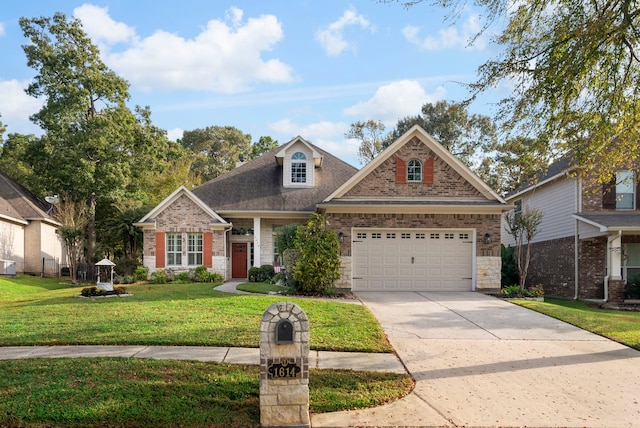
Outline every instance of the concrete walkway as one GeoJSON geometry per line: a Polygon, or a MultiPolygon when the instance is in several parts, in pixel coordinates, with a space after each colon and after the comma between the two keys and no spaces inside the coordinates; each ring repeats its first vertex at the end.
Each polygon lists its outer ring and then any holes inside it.
{"type": "MultiPolygon", "coordinates": [[[[78,346],[36,346],[14,347],[0,347],[0,359],[42,358],[115,357],[164,359],[207,361],[223,363],[242,364],[259,364],[259,349],[255,348],[180,346],[101,346],[82,345],[78,346]]],[[[309,364],[311,368],[327,369],[325,368],[380,371],[399,373],[406,373],[405,368],[394,354],[347,353],[341,352],[311,351],[309,355],[309,364]]]]}
{"type": "Polygon", "coordinates": [[[409,396],[388,405],[370,409],[312,415],[312,427],[375,427],[382,426],[475,427],[640,427],[640,352],[543,315],[495,298],[477,293],[422,293],[408,292],[380,293],[356,293],[379,321],[400,358],[416,381],[416,388],[409,396]]]}

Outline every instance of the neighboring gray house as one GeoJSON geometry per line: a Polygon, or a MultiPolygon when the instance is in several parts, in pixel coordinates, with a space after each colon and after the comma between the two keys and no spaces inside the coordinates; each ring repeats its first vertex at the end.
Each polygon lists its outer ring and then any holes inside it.
{"type": "Polygon", "coordinates": [[[279,263],[274,248],[274,238],[280,225],[305,223],[313,212],[322,213],[341,238],[342,277],[337,286],[357,290],[483,290],[496,290],[500,284],[500,220],[508,204],[420,127],[416,125],[360,171],[300,137],[192,190],[181,186],[137,223],[144,230],[144,264],[152,272],[158,269],[186,270],[201,264],[229,279],[246,279],[248,267],[279,263]]]}
{"type": "MultiPolygon", "coordinates": [[[[578,168],[572,166],[567,158],[551,165],[546,176],[540,178],[536,184],[530,185],[508,196],[506,200],[520,210],[526,207],[537,208],[544,213],[538,235],[532,240],[532,256],[528,279],[529,284],[542,284],[547,295],[580,299],[597,299],[619,301],[623,300],[623,286],[629,276],[640,272],[640,189],[637,178],[638,171],[620,170],[613,181],[604,185],[598,183],[578,168]]],[[[503,244],[514,245],[513,238],[503,230],[503,244]]]]}
{"type": "Polygon", "coordinates": [[[49,204],[41,200],[18,183],[0,171],[0,261],[0,273],[4,273],[5,266],[15,263],[15,272],[20,273],[40,274],[57,276],[59,272],[59,264],[64,261],[65,253],[63,240],[57,235],[56,231],[59,224],[48,214],[49,204]]]}

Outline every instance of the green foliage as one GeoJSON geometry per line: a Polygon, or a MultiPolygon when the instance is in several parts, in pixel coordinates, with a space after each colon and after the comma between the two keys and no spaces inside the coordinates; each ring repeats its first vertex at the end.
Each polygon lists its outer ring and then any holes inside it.
{"type": "Polygon", "coordinates": [[[515,258],[515,248],[510,246],[506,248],[504,244],[501,244],[501,258],[502,262],[501,273],[501,286],[504,287],[508,285],[514,284],[519,282],[518,275],[515,258]]]}
{"type": "Polygon", "coordinates": [[[269,136],[261,136],[258,142],[251,144],[251,150],[249,155],[249,159],[254,159],[271,150],[279,146],[278,140],[274,140],[269,136]]]}
{"type": "Polygon", "coordinates": [[[528,287],[521,291],[520,286],[518,285],[510,285],[506,286],[501,289],[501,295],[508,297],[544,297],[544,290],[542,284],[537,285],[528,287]]]}
{"type": "Polygon", "coordinates": [[[294,249],[295,247],[296,231],[299,225],[295,224],[286,224],[278,227],[274,245],[277,253],[283,256],[287,249],[294,249]]]}
{"type": "Polygon", "coordinates": [[[384,135],[385,125],[380,121],[369,120],[365,122],[359,121],[351,124],[349,131],[345,134],[345,138],[350,139],[355,139],[360,141],[358,152],[358,158],[361,164],[367,164],[377,156],[384,148],[384,143],[385,137],[384,135]]]}
{"type": "Polygon", "coordinates": [[[93,287],[86,287],[81,290],[81,296],[86,297],[96,297],[112,295],[116,295],[127,294],[127,290],[123,287],[114,287],[114,291],[109,291],[92,286],[93,287]]]}
{"type": "Polygon", "coordinates": [[[339,240],[335,230],[329,228],[324,216],[314,213],[307,224],[298,228],[296,238],[296,248],[299,253],[299,258],[293,269],[293,277],[298,283],[298,290],[305,292],[324,294],[332,294],[335,281],[340,278],[339,270],[341,263],[339,255],[339,240]]]}
{"type": "Polygon", "coordinates": [[[640,274],[635,274],[637,275],[632,275],[628,278],[624,288],[624,294],[626,299],[640,299],[640,274]]]}
{"type": "Polygon", "coordinates": [[[165,270],[161,269],[155,271],[151,274],[150,281],[155,284],[165,284],[169,282],[173,279],[169,277],[169,273],[165,270]]]}
{"type": "Polygon", "coordinates": [[[182,146],[190,151],[194,160],[191,166],[192,174],[199,177],[204,182],[212,179],[235,168],[236,163],[240,161],[241,157],[247,158],[251,150],[251,135],[243,133],[235,127],[229,126],[211,126],[206,128],[185,131],[181,142],[182,146]]]}
{"type": "Polygon", "coordinates": [[[138,266],[133,274],[133,277],[134,281],[146,281],[148,278],[148,268],[144,266],[138,266]]]}
{"type": "Polygon", "coordinates": [[[538,234],[538,228],[542,220],[544,213],[538,209],[534,209],[526,206],[522,212],[511,211],[505,215],[506,232],[513,236],[515,243],[515,256],[516,264],[519,276],[520,293],[524,292],[525,286],[531,254],[531,247],[530,242],[538,234]]]}
{"type": "Polygon", "coordinates": [[[191,276],[190,272],[181,272],[176,275],[175,276],[173,281],[178,282],[184,283],[188,283],[192,282],[191,276]]]}
{"type": "Polygon", "coordinates": [[[199,266],[194,269],[192,276],[191,274],[191,278],[194,282],[213,283],[223,283],[224,279],[221,274],[217,273],[213,273],[209,272],[205,266],[199,266]]]}
{"type": "Polygon", "coordinates": [[[248,276],[249,281],[254,282],[268,282],[274,277],[275,273],[273,266],[268,264],[266,264],[259,267],[252,267],[249,269],[248,276]]]}

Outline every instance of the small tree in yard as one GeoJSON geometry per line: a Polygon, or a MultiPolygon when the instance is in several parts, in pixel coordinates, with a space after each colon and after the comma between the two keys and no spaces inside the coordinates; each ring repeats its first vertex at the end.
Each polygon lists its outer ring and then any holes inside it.
{"type": "Polygon", "coordinates": [[[67,253],[67,259],[70,271],[71,279],[73,284],[77,284],[77,265],[81,255],[83,255],[85,231],[90,219],[88,206],[83,202],[77,202],[72,199],[69,194],[64,194],[59,205],[57,205],[53,215],[54,219],[60,223],[57,232],[65,242],[67,253]]]}
{"type": "Polygon", "coordinates": [[[333,291],[335,281],[340,277],[339,239],[335,230],[329,228],[326,219],[321,215],[313,213],[306,225],[298,227],[296,235],[296,249],[300,255],[293,271],[293,277],[298,283],[301,291],[328,294],[333,291]]]}
{"type": "Polygon", "coordinates": [[[542,211],[525,207],[523,211],[517,213],[513,211],[507,214],[505,218],[507,225],[505,228],[507,232],[514,237],[515,243],[515,255],[516,265],[520,276],[519,283],[519,288],[520,294],[524,293],[531,252],[530,242],[538,234],[538,227],[544,215],[542,211]]]}

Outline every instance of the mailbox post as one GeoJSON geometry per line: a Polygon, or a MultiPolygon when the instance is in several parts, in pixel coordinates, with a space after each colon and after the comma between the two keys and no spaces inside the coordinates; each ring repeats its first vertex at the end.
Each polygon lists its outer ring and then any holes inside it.
{"type": "Polygon", "coordinates": [[[307,316],[300,307],[290,302],[278,302],[267,308],[262,317],[260,327],[260,421],[262,427],[296,427],[305,428],[310,427],[308,374],[309,334],[309,324],[307,316]]]}

